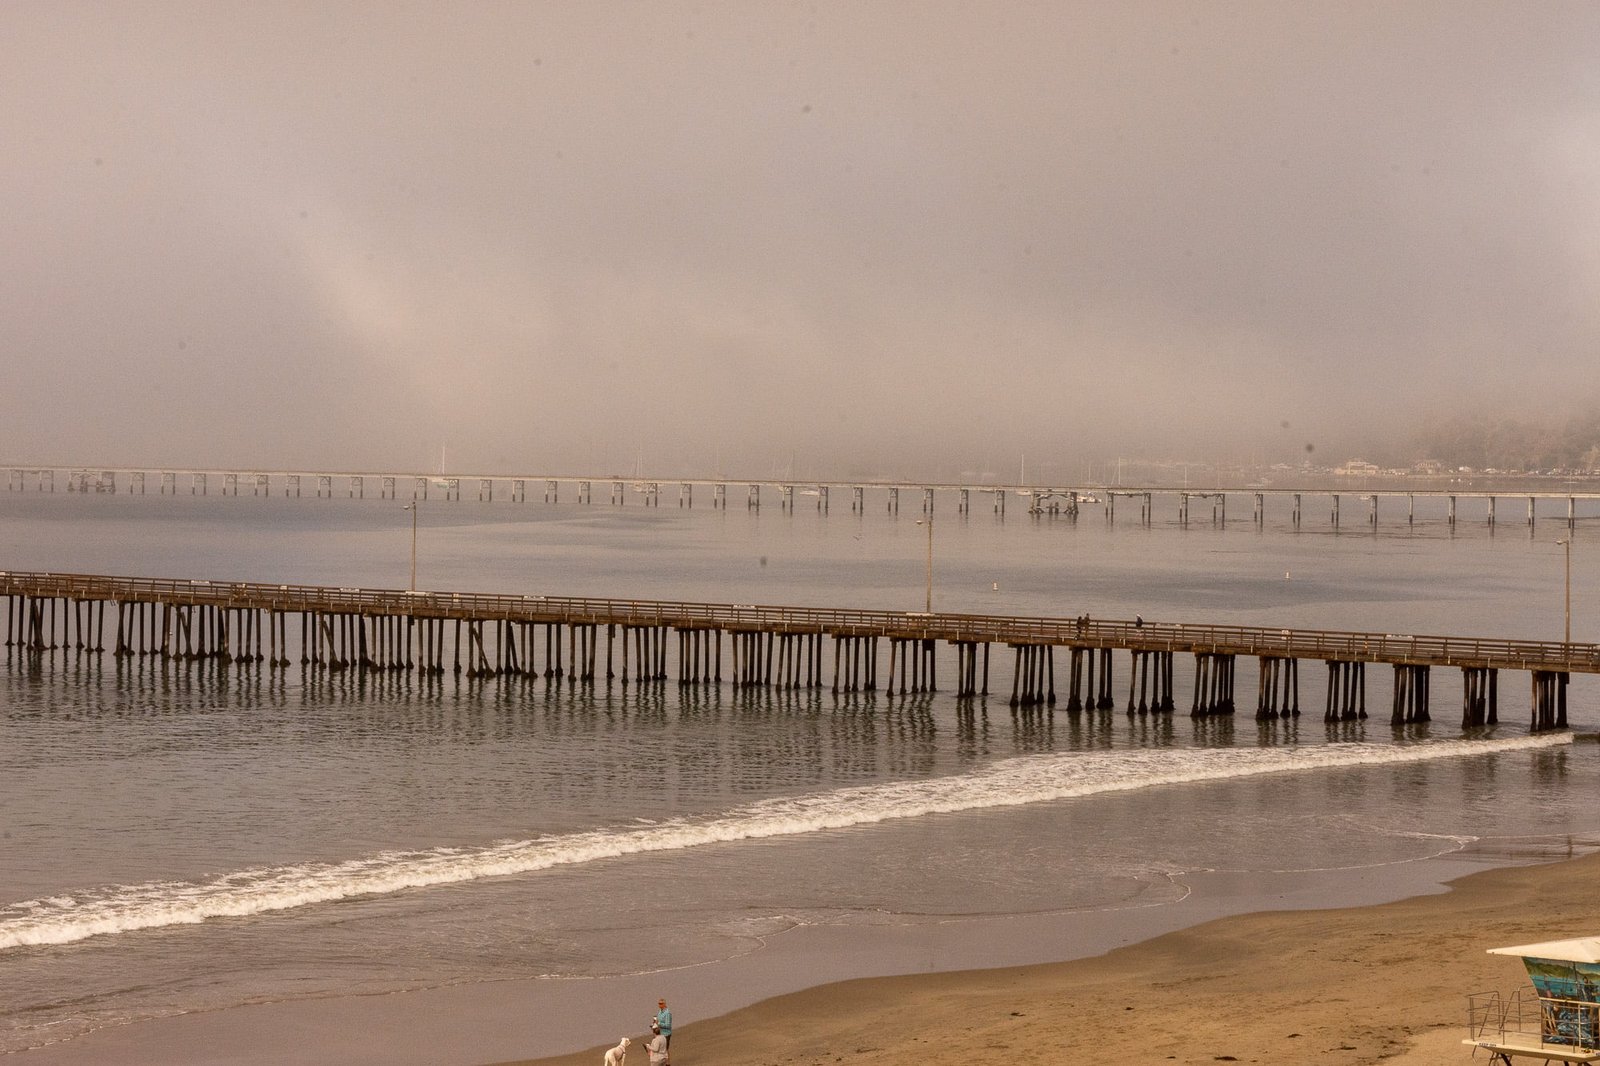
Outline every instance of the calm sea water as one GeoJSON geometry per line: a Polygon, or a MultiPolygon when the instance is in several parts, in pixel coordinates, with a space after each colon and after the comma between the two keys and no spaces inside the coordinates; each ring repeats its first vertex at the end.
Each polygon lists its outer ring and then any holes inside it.
{"type": "MultiPolygon", "coordinates": [[[[1194,874],[1389,868],[1467,847],[1596,834],[1600,755],[1594,747],[1530,734],[1524,677],[1502,674],[1500,727],[1462,734],[1459,678],[1435,671],[1432,723],[1395,728],[1387,721],[1387,670],[1369,670],[1367,722],[1324,724],[1320,666],[1302,664],[1301,718],[1257,724],[1249,662],[1239,667],[1239,716],[1230,719],[1011,711],[1004,649],[996,649],[994,698],[736,691],[730,687],[417,678],[9,653],[0,668],[0,1052],[53,1044],[108,1025],[243,1004],[551,975],[596,977],[664,970],[735,956],[792,927],[906,927],[986,916],[1162,907],[1184,897],[1194,874]]],[[[1343,532],[1310,512],[1298,532],[1281,516],[1179,526],[1158,508],[1155,524],[958,514],[941,498],[932,535],[937,610],[1557,639],[1563,624],[1565,523],[1448,524],[1419,505],[1417,524],[1387,519],[1375,533],[1347,512],[1343,532]]],[[[423,502],[417,536],[419,587],[445,590],[921,610],[929,534],[911,508],[894,517],[869,500],[867,513],[730,509],[423,502]]],[[[8,569],[400,588],[409,575],[412,517],[393,501],[0,493],[0,565],[8,569]]],[[[1574,638],[1600,635],[1587,559],[1595,518],[1581,516],[1573,554],[1574,638]]],[[[1594,684],[1575,677],[1569,698],[1577,731],[1600,727],[1594,684]]],[[[1192,675],[1176,665],[1180,707],[1192,675]]]]}

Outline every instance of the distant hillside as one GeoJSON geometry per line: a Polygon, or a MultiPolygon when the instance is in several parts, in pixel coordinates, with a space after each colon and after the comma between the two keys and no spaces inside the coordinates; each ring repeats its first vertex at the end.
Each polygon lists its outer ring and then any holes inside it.
{"type": "Polygon", "coordinates": [[[1600,471],[1600,411],[1567,419],[1564,423],[1552,422],[1542,423],[1510,417],[1457,418],[1429,422],[1418,435],[1414,445],[1417,458],[1436,460],[1448,468],[1469,467],[1478,470],[1585,472],[1600,471]]]}

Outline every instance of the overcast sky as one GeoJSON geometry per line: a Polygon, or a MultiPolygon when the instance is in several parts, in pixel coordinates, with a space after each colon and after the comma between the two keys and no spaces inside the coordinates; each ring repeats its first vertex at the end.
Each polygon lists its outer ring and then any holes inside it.
{"type": "Polygon", "coordinates": [[[466,471],[848,476],[1020,471],[1065,477],[1109,458],[1166,455],[1341,459],[1409,431],[1429,411],[1563,412],[1596,399],[1600,324],[1600,5],[1592,2],[1156,3],[1053,2],[625,3],[53,2],[0,4],[0,346],[0,460],[411,469],[466,471]]]}

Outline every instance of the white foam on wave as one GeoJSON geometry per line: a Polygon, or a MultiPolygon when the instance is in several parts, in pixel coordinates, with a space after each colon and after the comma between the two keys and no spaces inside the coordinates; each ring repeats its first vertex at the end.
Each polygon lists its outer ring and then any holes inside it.
{"type": "Polygon", "coordinates": [[[1005,760],[969,773],[937,778],[848,788],[804,796],[766,800],[713,817],[601,829],[546,838],[414,851],[392,851],[339,863],[309,863],[239,871],[197,882],[149,882],[22,901],[0,908],[0,951],[27,945],[59,945],[102,935],[267,913],[359,896],[370,896],[653,852],[674,851],[710,844],[797,835],[931,815],[1024,805],[1120,791],[1295,771],[1407,763],[1546,748],[1572,743],[1569,734],[1501,740],[1458,740],[1401,745],[1347,744],[1278,749],[1135,750],[1029,756],[1005,760]]]}

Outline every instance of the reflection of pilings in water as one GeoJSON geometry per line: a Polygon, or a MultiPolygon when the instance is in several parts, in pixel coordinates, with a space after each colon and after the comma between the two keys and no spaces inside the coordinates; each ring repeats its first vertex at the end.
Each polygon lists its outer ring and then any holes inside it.
{"type": "MultiPolygon", "coordinates": [[[[1292,715],[1285,718],[1268,716],[1257,721],[1256,741],[1259,747],[1294,746],[1298,741],[1298,718],[1292,715]]],[[[1228,719],[1217,719],[1217,721],[1225,721],[1228,719]]]]}
{"type": "Polygon", "coordinates": [[[1262,655],[1259,659],[1260,683],[1258,689],[1258,702],[1256,715],[1257,719],[1298,716],[1300,712],[1298,685],[1298,659],[1262,655]]]}
{"type": "Polygon", "coordinates": [[[1066,735],[1076,750],[1106,750],[1120,746],[1117,736],[1116,722],[1124,719],[1113,712],[1098,712],[1091,706],[1085,706],[1081,712],[1067,715],[1066,735]]]}
{"type": "Polygon", "coordinates": [[[1138,746],[1163,749],[1170,748],[1174,744],[1175,732],[1173,716],[1167,714],[1152,713],[1144,715],[1123,716],[1129,730],[1129,736],[1132,743],[1138,746]]]}
{"type": "Polygon", "coordinates": [[[1013,704],[1010,709],[1015,742],[1025,750],[1041,750],[1051,743],[1054,735],[1055,716],[1049,708],[1037,704],[1013,704]]]}
{"type": "Polygon", "coordinates": [[[1483,667],[1462,667],[1463,689],[1463,705],[1462,728],[1467,728],[1497,724],[1497,703],[1498,669],[1483,667]]]}
{"type": "Polygon", "coordinates": [[[1213,716],[1194,718],[1191,722],[1192,736],[1195,742],[1210,747],[1231,747],[1236,741],[1235,717],[1226,715],[1213,716]]]}
{"type": "Polygon", "coordinates": [[[1367,715],[1365,704],[1365,663],[1334,660],[1327,660],[1328,678],[1325,721],[1365,719],[1367,715]]]}

